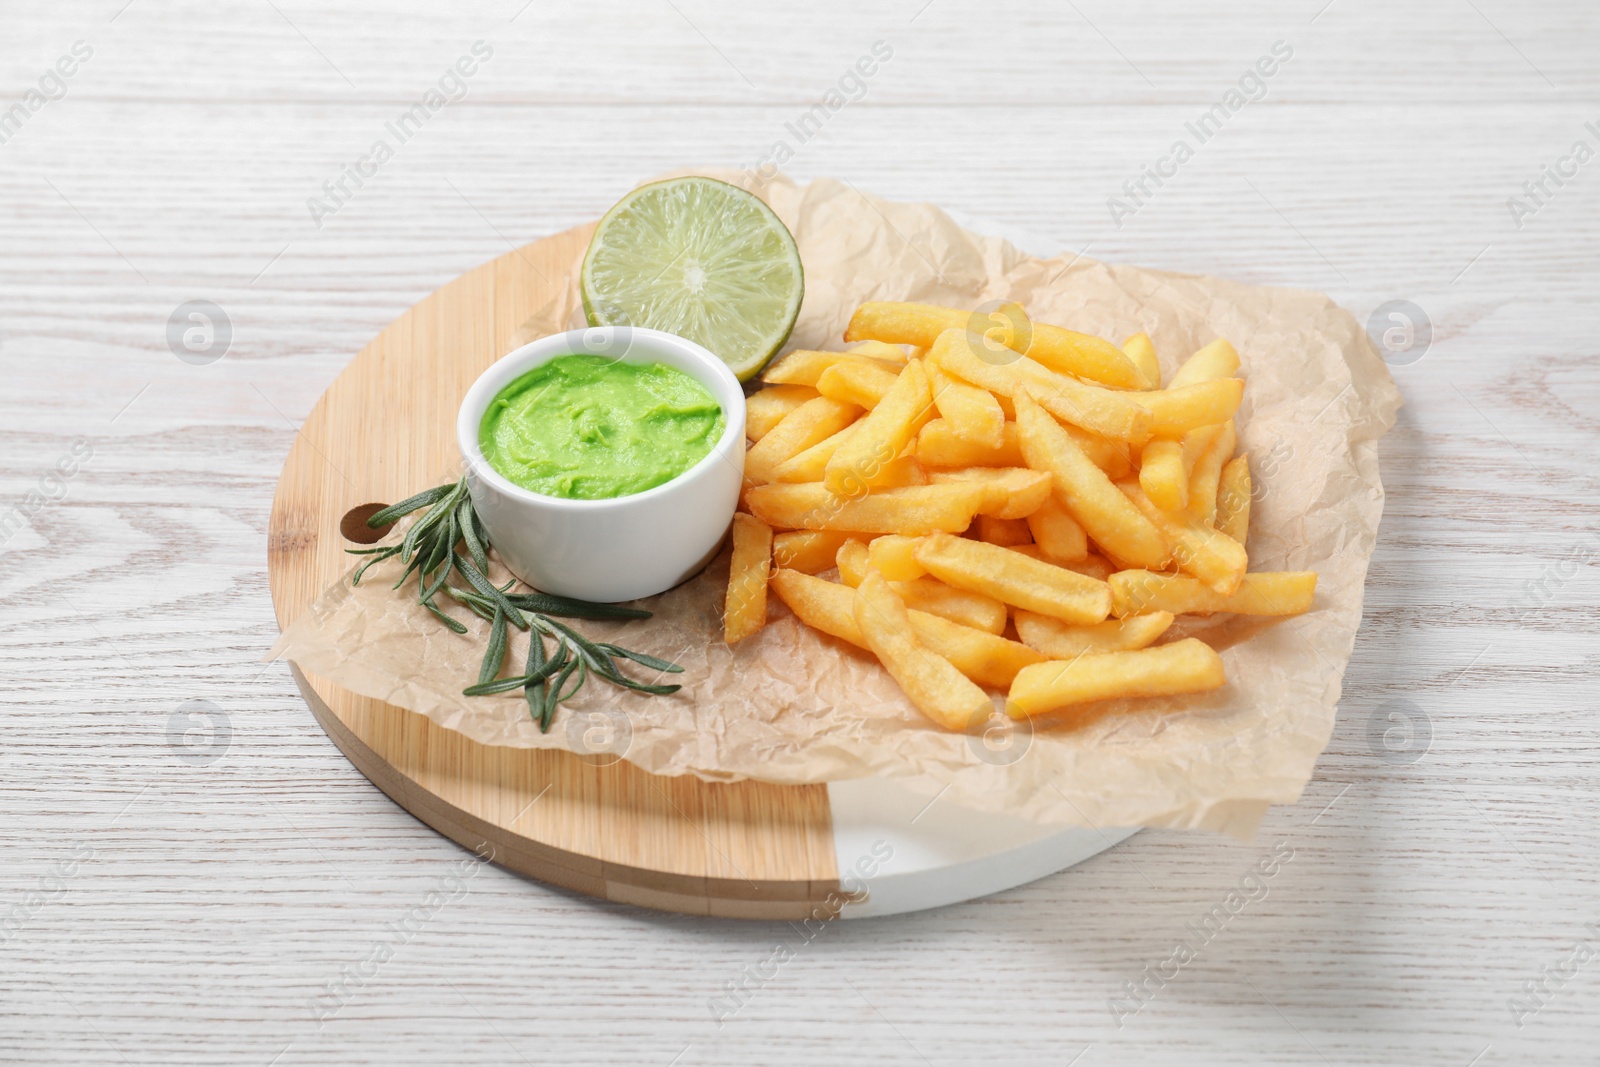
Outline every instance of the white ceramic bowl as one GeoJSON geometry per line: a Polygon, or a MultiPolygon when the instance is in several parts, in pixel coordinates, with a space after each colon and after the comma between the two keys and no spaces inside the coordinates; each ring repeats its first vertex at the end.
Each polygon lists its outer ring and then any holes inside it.
{"type": "Polygon", "coordinates": [[[627,601],[663,592],[692,576],[716,553],[731,523],[743,479],[745,412],[743,390],[724,363],[699,344],[661,331],[626,327],[594,327],[546,337],[517,349],[488,368],[468,390],[458,416],[457,431],[472,500],[499,555],[514,574],[538,590],[598,602],[627,601]],[[699,380],[723,408],[727,428],[711,452],[693,467],[666,483],[633,495],[597,500],[564,499],[536,493],[513,484],[487,464],[479,444],[480,421],[493,398],[515,379],[548,360],[571,354],[598,355],[629,363],[662,363],[699,380]]]}

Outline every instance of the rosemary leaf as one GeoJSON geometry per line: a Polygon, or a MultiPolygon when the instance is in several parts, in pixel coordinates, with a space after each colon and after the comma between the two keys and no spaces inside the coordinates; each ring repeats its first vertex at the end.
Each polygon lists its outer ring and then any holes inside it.
{"type": "Polygon", "coordinates": [[[639,619],[652,617],[652,613],[645,610],[591,602],[537,592],[511,595],[507,598],[517,606],[526,610],[549,615],[577,618],[602,619],[639,619]]]}
{"type": "Polygon", "coordinates": [[[670,673],[681,673],[685,669],[676,663],[624,648],[614,644],[602,644],[598,646],[614,656],[620,656],[651,668],[670,673]]]}
{"type": "Polygon", "coordinates": [[[442,485],[416,494],[398,503],[378,511],[368,518],[366,523],[370,528],[379,529],[418,509],[435,503],[454,488],[450,485],[442,485]]]}
{"type": "Polygon", "coordinates": [[[461,536],[474,563],[482,573],[487,574],[489,567],[486,550],[476,531],[475,512],[469,495],[464,495],[459,505],[456,517],[461,536]]]}
{"type": "Polygon", "coordinates": [[[422,604],[450,629],[457,634],[467,634],[467,627],[438,608],[432,601],[422,604]]]}
{"type": "Polygon", "coordinates": [[[520,629],[527,630],[529,625],[520,610],[508,600],[505,594],[498,588],[470,562],[457,553],[451,553],[455,566],[478,592],[499,606],[520,629]]]}
{"type": "Polygon", "coordinates": [[[497,608],[491,626],[491,631],[487,649],[480,667],[479,685],[492,681],[501,669],[507,648],[507,624],[505,612],[497,608]]]}

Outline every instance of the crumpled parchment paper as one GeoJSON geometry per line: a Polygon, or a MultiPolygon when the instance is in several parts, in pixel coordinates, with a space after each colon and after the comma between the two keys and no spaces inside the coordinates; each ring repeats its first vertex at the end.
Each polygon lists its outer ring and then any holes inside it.
{"type": "MultiPolygon", "coordinates": [[[[1221,335],[1237,346],[1248,386],[1237,422],[1256,485],[1248,546],[1253,570],[1316,570],[1320,576],[1314,611],[1298,618],[1181,620],[1169,639],[1195,634],[1218,646],[1229,682],[1214,693],[1110,702],[983,734],[948,733],[922,718],[871,656],[803,627],[773,595],[766,629],[731,649],[721,638],[720,615],[728,568],[727,551],[691,582],[641,604],[657,613],[647,622],[575,624],[593,635],[683,664],[682,693],[648,698],[593,680],[541,735],[520,695],[468,698],[460,690],[475,680],[488,624],[462,610],[470,634],[453,636],[415,604],[415,590],[389,591],[399,563],[377,567],[353,590],[348,575],[284,632],[272,651],[349,689],[420,713],[483,744],[614,752],[657,774],[804,784],[878,775],[931,797],[1056,825],[1198,827],[1249,836],[1268,805],[1296,801],[1332,731],[1342,676],[1361,617],[1363,584],[1384,501],[1375,447],[1400,405],[1399,393],[1353,317],[1320,294],[1104,264],[1075,256],[1035,259],[1001,240],[967,232],[934,206],[883,201],[829,178],[802,185],[781,177],[756,188],[795,234],[804,262],[807,295],[790,347],[836,348],[852,309],[866,299],[910,300],[969,307],[991,299],[1019,300],[1033,317],[1117,341],[1143,329],[1153,338],[1166,375],[1197,348],[1221,335]]],[[[519,342],[582,324],[574,261],[566,295],[519,329],[519,342]]],[[[507,669],[518,670],[527,644],[516,636],[507,669]]],[[[733,172],[694,171],[740,183],[733,172]]]]}

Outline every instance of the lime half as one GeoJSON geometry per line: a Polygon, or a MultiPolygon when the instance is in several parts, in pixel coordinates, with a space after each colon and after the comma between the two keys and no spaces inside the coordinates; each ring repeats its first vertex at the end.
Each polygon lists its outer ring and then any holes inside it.
{"type": "Polygon", "coordinates": [[[786,342],[798,315],[804,292],[802,265],[792,234],[762,200],[731,184],[703,177],[682,177],[641,186],[620,200],[599,222],[582,265],[581,286],[586,317],[591,325],[628,325],[662,330],[698,342],[722,359],[742,382],[754,377],[786,342]]]}

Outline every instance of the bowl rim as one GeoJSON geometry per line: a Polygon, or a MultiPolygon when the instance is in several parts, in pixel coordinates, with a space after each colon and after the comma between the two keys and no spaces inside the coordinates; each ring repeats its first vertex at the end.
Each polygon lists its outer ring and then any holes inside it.
{"type": "Polygon", "coordinates": [[[664,497],[719,462],[733,463],[733,450],[744,438],[745,415],[742,386],[724,362],[698,342],[664,331],[640,327],[590,326],[547,335],[511,350],[482,371],[464,395],[457,416],[458,446],[468,473],[489,483],[499,494],[536,506],[592,512],[636,506],[664,497]],[[599,499],[564,498],[541,493],[516,485],[494,468],[482,453],[478,435],[484,413],[498,392],[521,375],[563,355],[610,355],[605,351],[591,351],[601,343],[593,339],[596,334],[613,339],[617,330],[630,331],[629,350],[616,359],[628,363],[663,362],[656,353],[663,347],[675,350],[697,366],[700,374],[680,367],[710,392],[724,410],[725,432],[702,459],[667,481],[638,493],[599,499]],[[508,375],[493,389],[486,383],[508,375]],[[516,369],[507,374],[506,368],[516,364],[516,369]]]}

